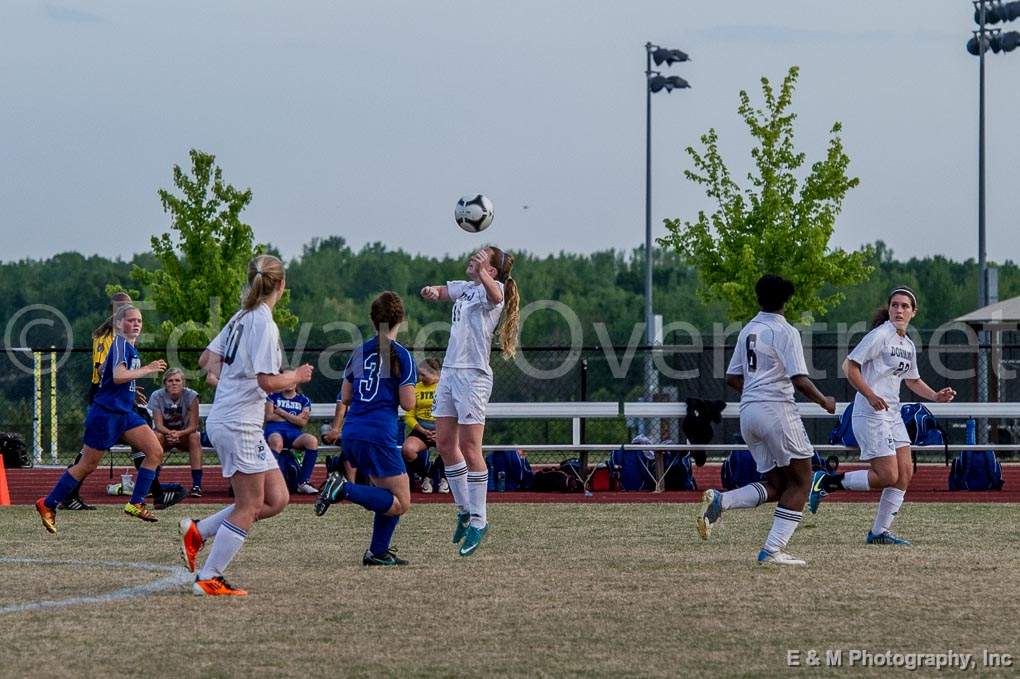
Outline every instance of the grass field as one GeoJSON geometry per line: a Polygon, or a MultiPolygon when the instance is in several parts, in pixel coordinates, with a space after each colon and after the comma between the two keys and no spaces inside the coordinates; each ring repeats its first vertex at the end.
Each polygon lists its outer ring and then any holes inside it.
{"type": "MultiPolygon", "coordinates": [[[[869,547],[862,544],[874,509],[869,505],[829,503],[799,529],[789,550],[809,561],[808,569],[762,569],[753,561],[772,516],[765,508],[727,514],[709,543],[700,543],[693,526],[694,504],[640,505],[501,504],[489,508],[494,530],[475,557],[460,559],[448,539],[453,517],[449,506],[416,506],[399,526],[394,543],[413,564],[401,569],[364,568],[359,563],[371,529],[367,512],[345,504],[316,519],[308,505],[292,506],[280,517],[257,526],[229,575],[252,595],[242,599],[193,598],[187,585],[129,600],[0,613],[0,676],[506,676],[591,677],[759,676],[809,671],[787,668],[787,649],[977,653],[979,675],[982,649],[1019,656],[1020,603],[1015,585],[1020,566],[1020,542],[1014,505],[906,504],[895,528],[916,541],[912,548],[869,547]]],[[[192,505],[163,512],[155,526],[130,520],[113,507],[58,515],[59,535],[46,534],[31,507],[0,508],[0,558],[135,562],[176,566],[176,519],[202,508],[192,505]]],[[[95,595],[166,578],[168,573],[95,566],[0,562],[0,610],[36,601],[95,595]]],[[[889,676],[887,668],[842,668],[831,675],[889,676]]],[[[1015,674],[1016,666],[994,673],[1015,674]]]]}

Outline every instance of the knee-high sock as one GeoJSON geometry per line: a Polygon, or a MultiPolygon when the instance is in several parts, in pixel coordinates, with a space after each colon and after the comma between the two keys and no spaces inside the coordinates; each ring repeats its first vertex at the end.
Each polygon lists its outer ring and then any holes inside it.
{"type": "Polygon", "coordinates": [[[202,538],[207,540],[216,535],[223,522],[228,519],[234,510],[235,505],[231,504],[212,515],[197,522],[196,526],[202,538]]]}
{"type": "Polygon", "coordinates": [[[463,461],[458,464],[447,466],[445,470],[446,475],[454,501],[460,512],[470,511],[470,498],[468,492],[468,487],[467,476],[468,474],[466,462],[463,461]]]}
{"type": "Polygon", "coordinates": [[[897,488],[887,487],[882,492],[872,530],[873,535],[879,535],[889,530],[904,500],[905,495],[905,491],[897,488]]]}
{"type": "Polygon", "coordinates": [[[381,512],[377,512],[374,517],[373,530],[371,542],[369,550],[373,556],[382,556],[389,550],[392,537],[399,520],[399,516],[389,516],[381,512]]]}
{"type": "Polygon", "coordinates": [[[65,469],[59,480],[54,486],[44,500],[44,505],[51,509],[55,509],[59,504],[72,495],[81,483],[76,479],[65,469]]]}
{"type": "Polygon", "coordinates": [[[243,545],[248,532],[232,524],[228,521],[223,521],[217,532],[209,555],[198,576],[199,579],[208,579],[219,576],[223,576],[225,570],[243,545]]]}
{"type": "Polygon", "coordinates": [[[309,449],[304,452],[302,461],[301,476],[299,480],[299,484],[304,483],[308,483],[314,471],[314,469],[318,456],[317,450],[309,449]]]}
{"type": "Polygon", "coordinates": [[[345,483],[344,487],[344,498],[373,512],[380,513],[388,512],[391,508],[395,497],[390,491],[383,488],[352,483],[345,483]]]}
{"type": "Polygon", "coordinates": [[[203,469],[191,469],[192,486],[196,486],[201,487],[203,479],[203,469]]]}
{"type": "Polygon", "coordinates": [[[131,497],[130,502],[134,504],[138,504],[143,502],[153,484],[153,482],[156,476],[157,470],[140,467],[138,470],[138,476],[131,497]]]}
{"type": "MultiPolygon", "coordinates": [[[[61,500],[68,498],[80,497],[80,491],[83,481],[79,481],[75,480],[75,486],[67,496],[61,500]]],[[[84,451],[82,449],[77,455],[71,465],[67,466],[69,468],[77,464],[82,459],[84,451]]]]}
{"type": "Polygon", "coordinates": [[[843,489],[851,491],[866,491],[870,490],[869,477],[869,470],[857,470],[855,471],[847,472],[843,480],[843,489]]]}
{"type": "Polygon", "coordinates": [[[765,550],[772,552],[783,550],[801,521],[802,512],[794,511],[777,505],[774,514],[774,520],[773,525],[766,539],[764,546],[765,550]]]}
{"type": "Polygon", "coordinates": [[[724,510],[743,508],[754,508],[767,501],[767,490],[763,484],[756,482],[730,491],[721,493],[721,508],[724,510]]]}
{"type": "Polygon", "coordinates": [[[467,483],[469,500],[470,524],[478,528],[484,527],[487,523],[487,496],[488,470],[477,472],[467,472],[467,483]]]}

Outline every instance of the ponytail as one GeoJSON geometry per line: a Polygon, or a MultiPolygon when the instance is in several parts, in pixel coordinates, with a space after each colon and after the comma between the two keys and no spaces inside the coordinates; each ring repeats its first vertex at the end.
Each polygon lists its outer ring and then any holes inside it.
{"type": "Polygon", "coordinates": [[[519,290],[516,282],[512,277],[508,277],[505,283],[504,290],[505,314],[500,330],[500,340],[502,348],[502,356],[507,360],[512,359],[517,352],[519,335],[519,307],[520,299],[519,290]]]}
{"type": "Polygon", "coordinates": [[[876,309],[872,317],[872,323],[871,327],[874,328],[879,326],[890,320],[890,317],[888,307],[884,306],[876,309]]]}
{"type": "Polygon", "coordinates": [[[273,294],[285,277],[284,267],[280,259],[272,255],[259,255],[251,260],[248,265],[247,278],[247,286],[243,292],[242,307],[249,312],[255,309],[273,294]]]}
{"type": "Polygon", "coordinates": [[[131,297],[125,292],[121,291],[114,294],[110,297],[111,311],[110,315],[93,331],[92,336],[94,340],[110,334],[114,331],[114,315],[122,305],[132,303],[131,297]]]}
{"type": "Polygon", "coordinates": [[[370,313],[372,322],[378,334],[379,340],[379,354],[382,362],[381,369],[381,377],[395,377],[400,375],[402,364],[394,346],[386,334],[390,328],[398,327],[403,321],[405,313],[404,306],[401,298],[395,292],[387,291],[381,293],[373,300],[370,313]]]}

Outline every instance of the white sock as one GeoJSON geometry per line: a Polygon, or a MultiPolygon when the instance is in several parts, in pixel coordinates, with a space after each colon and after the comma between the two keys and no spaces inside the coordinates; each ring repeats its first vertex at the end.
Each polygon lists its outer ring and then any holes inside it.
{"type": "Polygon", "coordinates": [[[889,530],[890,527],[903,502],[906,491],[891,487],[886,487],[882,492],[872,530],[873,535],[879,535],[889,530]]]}
{"type": "Polygon", "coordinates": [[[204,580],[223,575],[225,570],[243,545],[248,532],[236,527],[228,521],[224,520],[217,532],[209,555],[199,574],[198,578],[204,580]]]}
{"type": "Polygon", "coordinates": [[[730,491],[721,493],[721,508],[725,510],[741,508],[752,508],[764,503],[767,499],[767,490],[763,484],[755,482],[730,491]]]}
{"type": "Polygon", "coordinates": [[[460,512],[469,511],[470,505],[467,477],[468,474],[466,462],[462,461],[454,465],[445,466],[445,473],[455,503],[460,512]]]}
{"type": "Polygon", "coordinates": [[[471,514],[470,521],[470,525],[480,528],[484,527],[487,522],[487,510],[486,508],[488,476],[488,470],[479,472],[468,472],[467,477],[467,486],[470,505],[469,510],[471,514]]]}
{"type": "Polygon", "coordinates": [[[764,546],[765,550],[773,553],[783,550],[801,521],[802,513],[777,506],[774,513],[774,520],[773,525],[766,539],[764,546]]]}
{"type": "Polygon", "coordinates": [[[216,535],[222,523],[230,516],[236,506],[232,504],[222,509],[216,513],[197,522],[196,526],[202,538],[206,541],[211,537],[216,535]]]}
{"type": "Polygon", "coordinates": [[[869,470],[858,470],[845,473],[843,481],[843,489],[850,491],[867,491],[871,490],[868,478],[869,474],[869,470]]]}

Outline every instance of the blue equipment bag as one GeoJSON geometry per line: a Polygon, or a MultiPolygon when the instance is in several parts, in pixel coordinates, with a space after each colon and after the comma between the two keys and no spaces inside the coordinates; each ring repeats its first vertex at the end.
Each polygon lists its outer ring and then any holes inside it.
{"type": "Polygon", "coordinates": [[[722,486],[727,490],[731,490],[762,480],[763,476],[757,471],[756,464],[749,450],[733,450],[723,464],[721,470],[721,478],[722,486]]]}
{"type": "MultiPolygon", "coordinates": [[[[664,471],[663,486],[664,490],[697,490],[698,487],[693,475],[692,462],[692,455],[681,451],[670,451],[664,455],[664,471]]],[[[651,464],[654,465],[654,459],[651,464]]]]}
{"type": "Polygon", "coordinates": [[[859,447],[858,443],[853,432],[852,425],[853,402],[851,401],[843,412],[837,424],[829,434],[829,445],[842,445],[855,448],[859,447]]]}
{"type": "MultiPolygon", "coordinates": [[[[961,451],[957,457],[952,462],[948,479],[949,490],[953,491],[964,490],[976,491],[1001,490],[1004,484],[1002,477],[1001,467],[993,450],[985,451],[961,451]]],[[[976,424],[973,418],[967,420],[966,439],[967,444],[972,445],[976,444],[976,424]]]]}
{"type": "Polygon", "coordinates": [[[622,491],[641,491],[654,489],[655,482],[653,474],[649,471],[643,451],[618,449],[611,453],[609,461],[611,472],[616,475],[618,480],[617,485],[622,491]]]}
{"type": "Polygon", "coordinates": [[[515,449],[495,451],[486,458],[489,476],[488,481],[488,491],[493,492],[498,492],[530,489],[534,474],[526,458],[522,458],[515,449]]]}
{"type": "MultiPolygon", "coordinates": [[[[901,405],[901,416],[913,445],[943,445],[945,450],[945,465],[950,465],[950,456],[948,446],[948,438],[945,432],[929,409],[921,403],[909,403],[901,405]]],[[[912,456],[916,470],[916,454],[912,452],[912,456]]]]}

